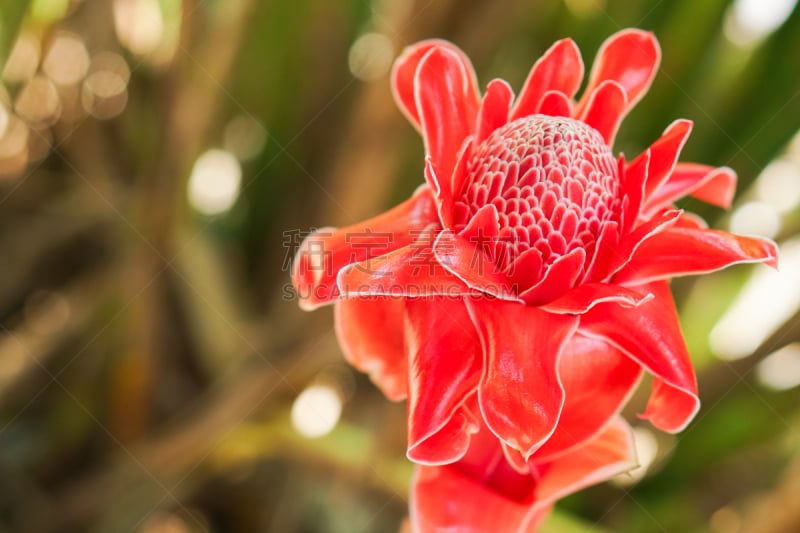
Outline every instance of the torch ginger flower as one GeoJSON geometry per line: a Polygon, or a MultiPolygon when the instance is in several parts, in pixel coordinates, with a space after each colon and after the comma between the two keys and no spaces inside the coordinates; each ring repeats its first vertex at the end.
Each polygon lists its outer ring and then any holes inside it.
{"type": "Polygon", "coordinates": [[[533,67],[517,99],[505,80],[492,80],[481,97],[470,60],[456,46],[440,40],[424,41],[408,48],[395,63],[391,81],[398,106],[422,135],[426,151],[423,184],[408,201],[374,218],[346,228],[318,230],[300,246],[292,276],[306,310],[335,302],[336,328],[346,359],[369,375],[391,400],[408,399],[408,458],[424,465],[416,486],[419,493],[435,464],[449,475],[469,453],[472,438],[495,438],[508,463],[522,476],[542,464],[574,453],[606,431],[646,370],[653,375],[652,391],[643,417],[662,430],[676,433],[687,425],[699,408],[696,382],[668,284],[671,277],[715,271],[736,263],[764,262],[775,267],[777,252],[773,242],[708,229],[698,217],[675,208],[673,203],[686,194],[720,207],[729,207],[736,183],[731,169],[676,162],[693,123],[677,119],[649,148],[629,162],[610,148],[621,120],[649,88],[661,57],[653,34],[627,29],[610,37],[600,49],[581,99],[573,100],[584,74],[580,53],[570,38],[555,43],[533,67]]]}

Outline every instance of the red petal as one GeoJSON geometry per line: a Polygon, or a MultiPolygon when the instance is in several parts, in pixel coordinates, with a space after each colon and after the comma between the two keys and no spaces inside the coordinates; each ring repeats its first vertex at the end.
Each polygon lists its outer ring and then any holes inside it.
{"type": "Polygon", "coordinates": [[[659,139],[649,147],[650,157],[647,180],[645,186],[645,205],[649,204],[653,195],[658,193],[658,191],[667,180],[675,168],[679,155],[691,132],[693,125],[691,121],[680,119],[670,124],[659,139]]]}
{"type": "MultiPolygon", "coordinates": [[[[461,470],[458,464],[441,467],[420,467],[412,480],[411,497],[411,521],[416,532],[449,531],[462,533],[531,532],[539,525],[556,500],[578,490],[600,482],[634,467],[637,463],[631,430],[621,418],[615,418],[604,430],[580,447],[554,461],[537,465],[538,475],[535,484],[526,489],[525,493],[512,496],[503,490],[506,485],[499,486],[483,479],[493,473],[480,477],[461,470]]],[[[531,477],[516,475],[517,480],[522,481],[531,477]]]]}
{"type": "Polygon", "coordinates": [[[490,135],[495,130],[508,122],[509,114],[509,109],[514,96],[513,91],[506,81],[499,79],[495,79],[489,82],[488,86],[479,110],[475,138],[476,143],[480,143],[490,135]]]}
{"type": "MultiPolygon", "coordinates": [[[[484,426],[472,437],[467,454],[455,464],[439,467],[421,467],[412,482],[411,499],[411,518],[418,531],[463,531],[493,533],[499,531],[518,532],[529,531],[535,522],[541,519],[549,506],[529,503],[536,480],[528,473],[520,475],[504,459],[504,450],[497,438],[484,426]]],[[[528,465],[522,465],[528,471],[528,465]]]]}
{"type": "Polygon", "coordinates": [[[534,462],[549,461],[569,451],[601,431],[621,409],[635,390],[642,375],[641,366],[615,348],[603,341],[576,335],[569,340],[559,363],[559,371],[565,391],[566,401],[556,430],[552,436],[530,459],[534,462]]]}
{"type": "Polygon", "coordinates": [[[618,272],[614,279],[621,283],[640,283],[679,276],[706,273],[722,269],[734,264],[764,262],[777,269],[777,246],[771,241],[763,238],[739,236],[716,230],[673,226],[645,241],[636,251],[626,266],[618,272]]]}
{"type": "MultiPolygon", "coordinates": [[[[686,192],[692,196],[707,203],[724,208],[729,208],[732,204],[737,182],[737,176],[734,170],[727,167],[718,167],[708,172],[696,183],[695,187],[686,192]]],[[[684,179],[689,180],[693,172],[705,168],[705,166],[691,163],[678,163],[670,179],[677,182],[684,179]]]]}
{"type": "Polygon", "coordinates": [[[570,39],[564,39],[553,44],[543,56],[533,66],[511,113],[511,120],[534,114],[539,109],[542,98],[548,91],[560,91],[568,98],[572,98],[583,80],[584,68],[580,53],[574,42],[570,39]]]}
{"type": "MultiPolygon", "coordinates": [[[[451,178],[451,189],[453,197],[460,197],[464,192],[464,188],[468,183],[469,176],[467,172],[467,168],[468,164],[471,159],[474,145],[474,138],[470,135],[464,141],[457,155],[456,162],[451,178]]],[[[443,225],[447,228],[453,228],[452,213],[445,221],[443,218],[443,225]]]]}
{"type": "Polygon", "coordinates": [[[392,92],[399,107],[413,125],[421,132],[421,121],[415,98],[415,78],[418,66],[425,55],[434,48],[441,48],[449,50],[459,56],[462,63],[470,67],[469,71],[475,86],[477,86],[477,82],[469,60],[461,50],[448,41],[436,39],[432,39],[419,42],[406,48],[396,60],[393,66],[391,77],[392,92]]]}
{"type": "Polygon", "coordinates": [[[592,485],[597,484],[636,466],[636,453],[631,430],[627,423],[619,417],[615,417],[603,431],[580,447],[552,462],[543,464],[538,468],[540,476],[533,497],[538,505],[547,505],[567,495],[592,485]]]}
{"type": "Polygon", "coordinates": [[[457,410],[449,414],[450,418],[445,419],[443,426],[433,428],[431,421],[424,421],[424,415],[420,415],[412,420],[410,411],[408,425],[408,439],[407,458],[415,463],[432,466],[450,464],[461,459],[467,451],[471,438],[477,426],[476,422],[472,419],[462,410],[457,410]],[[427,430],[429,434],[421,436],[415,434],[427,430]],[[417,425],[416,422],[428,422],[424,425],[417,425]]]}
{"type": "Polygon", "coordinates": [[[700,403],[696,393],[672,386],[660,378],[654,376],[650,397],[645,411],[640,418],[649,420],[655,426],[665,431],[676,433],[682,431],[694,417],[700,407],[700,403]]]}
{"type": "Polygon", "coordinates": [[[607,80],[599,85],[591,94],[582,115],[581,120],[598,131],[608,145],[611,145],[627,108],[627,101],[625,91],[620,84],[612,80],[607,80]]]}
{"type": "Polygon", "coordinates": [[[530,248],[520,254],[504,272],[515,293],[519,294],[530,288],[534,284],[538,283],[542,276],[543,262],[541,252],[535,248],[530,248]]]}
{"type": "Polygon", "coordinates": [[[699,216],[693,213],[684,212],[679,219],[678,219],[673,227],[678,228],[707,229],[708,229],[708,224],[699,216]]]}
{"type": "Polygon", "coordinates": [[[676,210],[672,210],[661,213],[637,227],[629,234],[623,237],[617,248],[613,252],[607,275],[610,276],[623,268],[631,259],[642,245],[650,239],[674,225],[681,216],[683,212],[676,210]]]}
{"type": "Polygon", "coordinates": [[[462,53],[453,51],[451,47],[433,47],[422,59],[418,65],[414,81],[415,99],[427,153],[431,156],[437,175],[446,180],[452,175],[459,150],[465,138],[473,133],[477,116],[479,101],[472,68],[468,60],[462,53]]]}
{"type": "Polygon", "coordinates": [[[479,401],[486,425],[505,443],[521,452],[526,458],[552,434],[558,421],[564,400],[564,393],[556,369],[562,348],[577,326],[578,318],[566,315],[554,315],[524,304],[484,299],[468,299],[468,309],[480,337],[485,359],[484,371],[479,388],[479,401]]]}
{"type": "Polygon", "coordinates": [[[572,117],[572,101],[560,91],[547,91],[541,99],[538,107],[536,113],[551,116],[559,116],[572,117]]]}
{"type": "Polygon", "coordinates": [[[500,228],[500,222],[498,210],[494,204],[486,204],[477,210],[474,215],[470,218],[467,224],[458,234],[458,235],[474,245],[483,248],[488,245],[493,245],[498,236],[500,228]]]}
{"type": "Polygon", "coordinates": [[[616,254],[620,236],[617,222],[609,222],[604,225],[598,238],[590,261],[583,278],[584,282],[591,282],[605,279],[611,263],[616,254]]]}
{"type": "Polygon", "coordinates": [[[468,314],[463,300],[446,298],[408,300],[406,342],[409,354],[408,455],[411,460],[425,464],[447,464],[460,459],[466,452],[469,442],[469,434],[478,430],[464,414],[455,412],[476,389],[483,369],[478,336],[468,314]]]}
{"type": "Polygon", "coordinates": [[[577,248],[567,254],[560,257],[553,262],[537,284],[521,292],[519,297],[531,305],[543,305],[560,297],[570,289],[574,287],[576,282],[583,270],[586,256],[585,251],[581,248],[577,248]]]}
{"type": "Polygon", "coordinates": [[[727,167],[716,168],[711,166],[693,163],[678,163],[666,182],[649,197],[645,210],[652,211],[668,206],[675,201],[689,194],[710,204],[725,208],[729,208],[732,202],[736,186],[736,175],[734,171],[727,167]]]}
{"type": "Polygon", "coordinates": [[[421,533],[438,532],[479,533],[494,533],[498,532],[521,533],[529,531],[534,521],[538,522],[549,509],[520,503],[509,498],[476,480],[466,476],[451,466],[439,467],[423,467],[418,467],[411,483],[410,500],[410,520],[414,531],[421,533]]]}
{"type": "Polygon", "coordinates": [[[446,270],[435,258],[432,247],[433,235],[419,238],[417,242],[384,255],[361,262],[348,265],[339,272],[337,281],[340,294],[347,298],[368,296],[401,297],[416,298],[443,295],[448,297],[467,296],[473,291],[457,277],[446,270]]]}
{"type": "Polygon", "coordinates": [[[442,231],[437,238],[433,249],[437,260],[445,269],[463,281],[466,285],[475,290],[506,300],[518,300],[507,280],[487,254],[483,250],[480,242],[471,242],[466,238],[448,231],[442,231]]]}
{"type": "Polygon", "coordinates": [[[517,450],[508,446],[505,442],[500,441],[502,448],[504,458],[507,463],[516,473],[525,475],[530,474],[531,470],[526,458],[517,450]]]}
{"type": "Polygon", "coordinates": [[[641,287],[655,294],[655,298],[635,309],[622,308],[612,304],[600,304],[581,316],[580,332],[585,335],[602,338],[641,364],[665,383],[652,393],[657,394],[655,401],[652,397],[646,416],[658,427],[666,431],[680,431],[691,419],[699,407],[695,376],[680,328],[672,296],[667,282],[656,282],[641,287]],[[679,401],[657,401],[668,394],[679,401]]]}
{"type": "Polygon", "coordinates": [[[435,200],[429,188],[423,186],[412,198],[381,215],[354,225],[339,229],[325,228],[318,230],[307,237],[300,246],[293,263],[292,280],[300,296],[300,307],[309,310],[331,302],[340,296],[336,281],[339,270],[352,263],[364,261],[411,244],[429,224],[438,223],[435,200]]]}
{"type": "Polygon", "coordinates": [[[621,168],[623,169],[621,173],[624,193],[630,201],[623,212],[623,234],[628,234],[638,221],[644,203],[645,191],[645,186],[647,182],[651,156],[651,150],[649,147],[629,165],[624,165],[624,159],[620,158],[621,168]]]}
{"type": "Polygon", "coordinates": [[[468,452],[453,466],[468,477],[479,480],[485,484],[490,484],[496,481],[500,483],[492,485],[499,490],[514,485],[513,478],[518,477],[513,469],[503,459],[503,450],[500,442],[497,438],[485,425],[480,414],[480,408],[476,393],[468,398],[461,408],[479,424],[479,430],[471,436],[468,452]]]}
{"type": "Polygon", "coordinates": [[[439,221],[443,227],[448,227],[452,225],[453,200],[452,191],[447,181],[441,181],[441,178],[437,175],[430,156],[426,156],[424,174],[426,182],[434,192],[437,203],[437,212],[439,216],[439,221]]]}
{"type": "Polygon", "coordinates": [[[494,271],[498,268],[492,259],[492,251],[499,241],[500,222],[498,210],[494,204],[486,204],[481,207],[468,221],[465,227],[457,235],[476,248],[476,257],[470,263],[481,272],[487,269],[494,271]],[[480,259],[481,263],[476,263],[476,259],[480,259]]]}
{"type": "Polygon", "coordinates": [[[655,75],[660,59],[660,49],[657,41],[652,33],[634,29],[625,29],[608,38],[601,47],[594,62],[588,84],[577,110],[577,115],[580,115],[594,89],[607,80],[617,81],[624,89],[627,97],[627,106],[625,112],[633,107],[648,89],[655,75]]]}
{"type": "Polygon", "coordinates": [[[587,283],[578,286],[552,302],[542,305],[541,308],[546,311],[559,314],[580,314],[584,313],[596,305],[602,303],[614,303],[626,307],[635,307],[649,300],[653,296],[647,293],[643,294],[634,290],[614,284],[598,283],[587,283]]]}
{"type": "Polygon", "coordinates": [[[344,355],[348,362],[361,371],[367,373],[373,381],[389,399],[397,401],[405,398],[407,394],[408,362],[403,338],[404,332],[404,300],[393,298],[355,299],[338,301],[334,308],[335,330],[344,355]]]}
{"type": "Polygon", "coordinates": [[[419,467],[412,481],[410,504],[412,527],[419,532],[446,531],[469,533],[492,533],[499,532],[520,533],[533,531],[541,522],[556,500],[568,494],[605,480],[635,466],[635,450],[630,429],[622,419],[615,417],[607,427],[580,447],[554,461],[536,464],[537,473],[534,477],[516,474],[504,466],[495,446],[494,459],[488,454],[479,469],[463,468],[461,463],[440,467],[419,467]]]}

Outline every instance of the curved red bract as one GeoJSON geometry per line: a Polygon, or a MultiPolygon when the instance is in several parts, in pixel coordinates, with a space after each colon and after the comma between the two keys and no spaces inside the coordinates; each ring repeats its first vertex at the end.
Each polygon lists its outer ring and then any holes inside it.
{"type": "MultiPolygon", "coordinates": [[[[677,120],[647,150],[629,162],[610,148],[622,119],[649,88],[660,62],[660,49],[653,34],[629,28],[612,36],[601,46],[582,97],[574,99],[584,73],[578,47],[569,38],[556,43],[537,61],[517,98],[504,80],[492,80],[481,97],[472,64],[460,49],[442,40],[424,41],[408,48],[395,63],[391,83],[398,106],[423,136],[426,152],[423,185],[407,203],[350,228],[324,230],[308,237],[297,254],[293,278],[305,309],[332,303],[338,305],[336,329],[349,361],[368,374],[391,399],[408,398],[408,456],[422,466],[415,483],[415,524],[424,531],[449,524],[466,502],[443,506],[432,503],[455,494],[445,488],[465,477],[480,485],[466,491],[465,502],[487,490],[508,504],[516,529],[532,527],[558,496],[621,465],[622,452],[568,475],[566,461],[623,431],[615,418],[646,369],[656,379],[644,417],[666,432],[681,431],[699,410],[697,386],[668,284],[671,277],[710,272],[738,263],[763,262],[775,267],[778,249],[771,241],[708,229],[693,216],[676,209],[672,202],[688,194],[723,208],[731,204],[736,178],[730,169],[677,161],[691,130],[691,121],[677,120]],[[503,464],[492,469],[539,480],[513,498],[502,484],[520,482],[512,475],[502,483],[485,483],[487,463],[467,467],[476,448],[490,451],[503,464]]],[[[465,531],[491,531],[476,523],[465,531]]]]}
{"type": "Polygon", "coordinates": [[[411,490],[411,524],[415,531],[426,532],[455,531],[462,533],[496,532],[507,533],[529,533],[542,521],[557,499],[636,467],[636,461],[633,438],[627,423],[619,417],[613,417],[600,432],[586,440],[582,445],[556,458],[539,458],[537,453],[528,460],[529,472],[517,472],[504,458],[503,452],[496,439],[480,437],[487,431],[479,431],[472,441],[465,457],[459,462],[444,466],[419,466],[413,480],[411,490]]]}

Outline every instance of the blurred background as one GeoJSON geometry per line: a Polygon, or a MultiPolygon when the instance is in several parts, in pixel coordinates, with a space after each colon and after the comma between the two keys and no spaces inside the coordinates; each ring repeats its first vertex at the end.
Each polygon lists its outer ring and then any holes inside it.
{"type": "Polygon", "coordinates": [[[422,142],[392,103],[387,71],[403,46],[431,36],[452,39],[472,57],[482,85],[499,76],[519,88],[532,64],[556,39],[571,35],[589,63],[604,38],[628,25],[655,31],[665,55],[653,88],[622,126],[615,149],[631,157],[650,144],[673,119],[686,116],[696,123],[682,160],[732,166],[741,178],[734,209],[726,213],[694,201],[683,204],[717,227],[772,237],[782,245],[781,269],[740,267],[700,279],[680,279],[673,284],[691,352],[697,364],[703,409],[690,427],[677,437],[657,433],[634,417],[645,404],[647,386],[626,412],[635,424],[642,468],[565,500],[543,529],[547,532],[800,532],[800,136],[800,8],[795,0],[502,0],[292,0],[3,0],[0,9],[0,532],[396,532],[407,511],[407,485],[412,468],[405,459],[405,405],[388,403],[368,380],[345,366],[333,333],[331,309],[300,313],[287,275],[293,251],[310,228],[352,223],[398,203],[422,182],[422,142]]]}

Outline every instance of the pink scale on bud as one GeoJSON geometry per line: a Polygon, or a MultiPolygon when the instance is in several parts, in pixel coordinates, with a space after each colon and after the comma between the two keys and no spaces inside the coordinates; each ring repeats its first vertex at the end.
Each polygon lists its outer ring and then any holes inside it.
{"type": "Polygon", "coordinates": [[[457,217],[455,223],[456,232],[466,226],[479,209],[492,203],[498,210],[502,243],[503,254],[488,252],[501,270],[508,268],[524,251],[534,248],[541,253],[544,269],[575,247],[593,246],[605,224],[616,219],[619,209],[619,185],[617,164],[608,146],[598,132],[583,122],[565,117],[534,115],[518,119],[498,129],[477,146],[467,168],[468,178],[463,196],[455,199],[457,217]],[[512,174],[502,169],[515,169],[512,174]]]}

